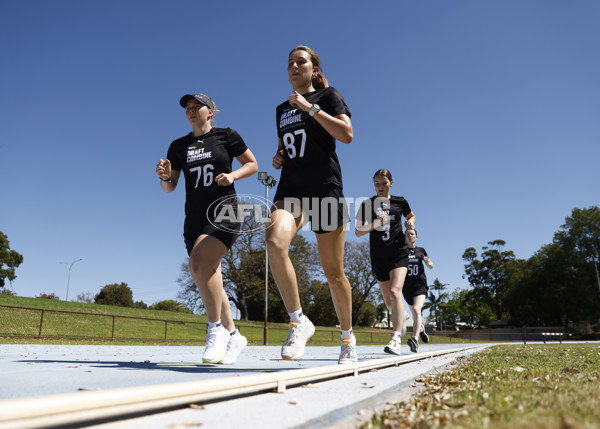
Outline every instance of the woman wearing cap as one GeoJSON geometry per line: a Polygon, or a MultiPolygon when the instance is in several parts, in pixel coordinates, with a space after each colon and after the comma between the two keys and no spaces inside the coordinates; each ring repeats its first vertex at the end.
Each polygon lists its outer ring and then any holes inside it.
{"type": "Polygon", "coordinates": [[[381,169],[375,172],[373,179],[376,195],[362,203],[357,213],[355,235],[359,237],[369,234],[371,264],[373,273],[377,279],[387,307],[391,313],[393,330],[392,338],[383,350],[387,353],[400,355],[401,338],[405,332],[404,321],[406,320],[402,295],[404,284],[408,269],[408,252],[403,231],[401,219],[405,217],[404,226],[409,230],[414,229],[416,218],[410,207],[409,203],[402,197],[390,195],[390,190],[393,183],[391,172],[386,169],[381,169]]]}
{"type": "Polygon", "coordinates": [[[230,215],[237,212],[234,181],[253,175],[259,167],[253,154],[236,131],[229,128],[213,128],[214,115],[218,111],[211,98],[203,94],[187,94],[181,98],[180,105],[185,108],[187,119],[192,127],[192,132],[172,142],[169,148],[166,160],[161,159],[156,166],[156,172],[160,179],[160,185],[165,192],[169,193],[176,189],[182,170],[184,175],[186,192],[184,237],[189,259],[189,269],[204,305],[209,322],[203,359],[203,363],[234,363],[247,341],[235,327],[231,313],[228,298],[224,290],[221,272],[221,260],[235,240],[241,224],[230,215]],[[232,172],[232,162],[235,157],[242,166],[232,172]]]}
{"type": "Polygon", "coordinates": [[[356,340],[352,332],[352,316],[351,287],[345,275],[343,263],[345,236],[344,224],[349,221],[342,191],[342,174],[336,151],[336,139],[347,144],[353,140],[353,130],[348,107],[340,93],[328,83],[321,71],[319,56],[307,46],[298,46],[289,53],[287,66],[288,76],[293,92],[286,101],[277,107],[276,114],[279,143],[272,167],[282,170],[272,209],[272,222],[267,231],[267,241],[269,260],[272,273],[290,317],[290,332],[281,352],[283,359],[294,360],[303,357],[306,343],[314,333],[314,324],[302,313],[295,271],[288,254],[292,239],[304,224],[311,221],[311,228],[316,234],[320,261],[329,284],[335,309],[341,328],[341,349],[339,363],[357,362],[356,340]]]}

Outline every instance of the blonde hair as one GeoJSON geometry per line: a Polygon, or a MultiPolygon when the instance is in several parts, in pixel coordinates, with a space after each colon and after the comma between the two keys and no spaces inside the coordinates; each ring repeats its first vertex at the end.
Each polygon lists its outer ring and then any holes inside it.
{"type": "Polygon", "coordinates": [[[300,45],[290,51],[289,56],[296,51],[300,50],[308,53],[310,57],[312,64],[318,68],[317,72],[312,78],[312,85],[316,90],[320,90],[328,87],[329,85],[327,80],[323,73],[321,73],[320,59],[317,53],[309,47],[304,45],[300,45]]]}
{"type": "Polygon", "coordinates": [[[201,94],[200,92],[200,95],[204,96],[211,102],[212,106],[213,107],[207,106],[208,107],[212,109],[213,115],[211,118],[210,122],[214,125],[214,121],[216,113],[221,111],[217,109],[217,106],[213,99],[209,96],[205,94],[201,94]]]}

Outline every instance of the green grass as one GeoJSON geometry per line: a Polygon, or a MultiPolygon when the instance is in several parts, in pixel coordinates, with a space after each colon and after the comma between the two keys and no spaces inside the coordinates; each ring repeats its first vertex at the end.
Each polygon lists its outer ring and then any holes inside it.
{"type": "Polygon", "coordinates": [[[394,408],[373,417],[371,421],[362,424],[360,428],[486,428],[490,429],[561,428],[600,428],[600,344],[546,344],[542,345],[511,345],[491,347],[482,352],[460,360],[452,370],[435,375],[419,377],[417,381],[424,384],[424,388],[412,397],[410,401],[396,404],[394,408]]]}
{"type": "MultiPolygon", "coordinates": [[[[104,344],[203,345],[206,331],[206,316],[183,313],[153,310],[149,310],[35,298],[7,296],[0,295],[0,305],[8,305],[14,307],[0,307],[0,343],[69,344],[104,344]],[[42,323],[42,332],[40,337],[40,323],[42,323]],[[45,310],[42,318],[41,309],[45,310]]],[[[387,344],[391,335],[391,330],[372,328],[355,328],[355,333],[358,344],[387,344]]],[[[264,341],[264,321],[236,321],[236,326],[248,339],[250,345],[262,345],[264,341]]],[[[332,327],[317,327],[316,333],[310,342],[310,346],[326,346],[337,345],[339,341],[339,329],[332,327]]],[[[288,333],[288,323],[268,323],[268,341],[270,345],[280,345],[286,340],[288,333]]],[[[472,341],[431,336],[432,343],[468,343],[472,341]]]]}

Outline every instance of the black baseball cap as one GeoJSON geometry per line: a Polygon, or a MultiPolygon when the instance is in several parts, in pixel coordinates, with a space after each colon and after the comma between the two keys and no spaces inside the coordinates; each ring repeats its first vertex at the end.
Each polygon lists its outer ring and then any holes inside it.
{"type": "Polygon", "coordinates": [[[202,104],[207,106],[211,110],[215,111],[216,110],[213,102],[211,98],[204,94],[196,93],[198,94],[187,94],[183,96],[180,100],[180,105],[185,109],[187,104],[190,99],[195,99],[202,104]]]}

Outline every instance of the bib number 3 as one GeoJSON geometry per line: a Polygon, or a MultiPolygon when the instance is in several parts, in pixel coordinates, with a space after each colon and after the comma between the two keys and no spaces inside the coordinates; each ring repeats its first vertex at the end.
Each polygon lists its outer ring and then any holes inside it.
{"type": "Polygon", "coordinates": [[[289,158],[292,159],[296,157],[296,156],[300,157],[304,156],[306,141],[306,133],[304,129],[300,129],[293,132],[293,133],[289,132],[284,134],[283,139],[283,143],[287,151],[289,158]],[[297,139],[301,141],[299,143],[300,147],[299,154],[297,153],[296,144],[297,139]]]}

